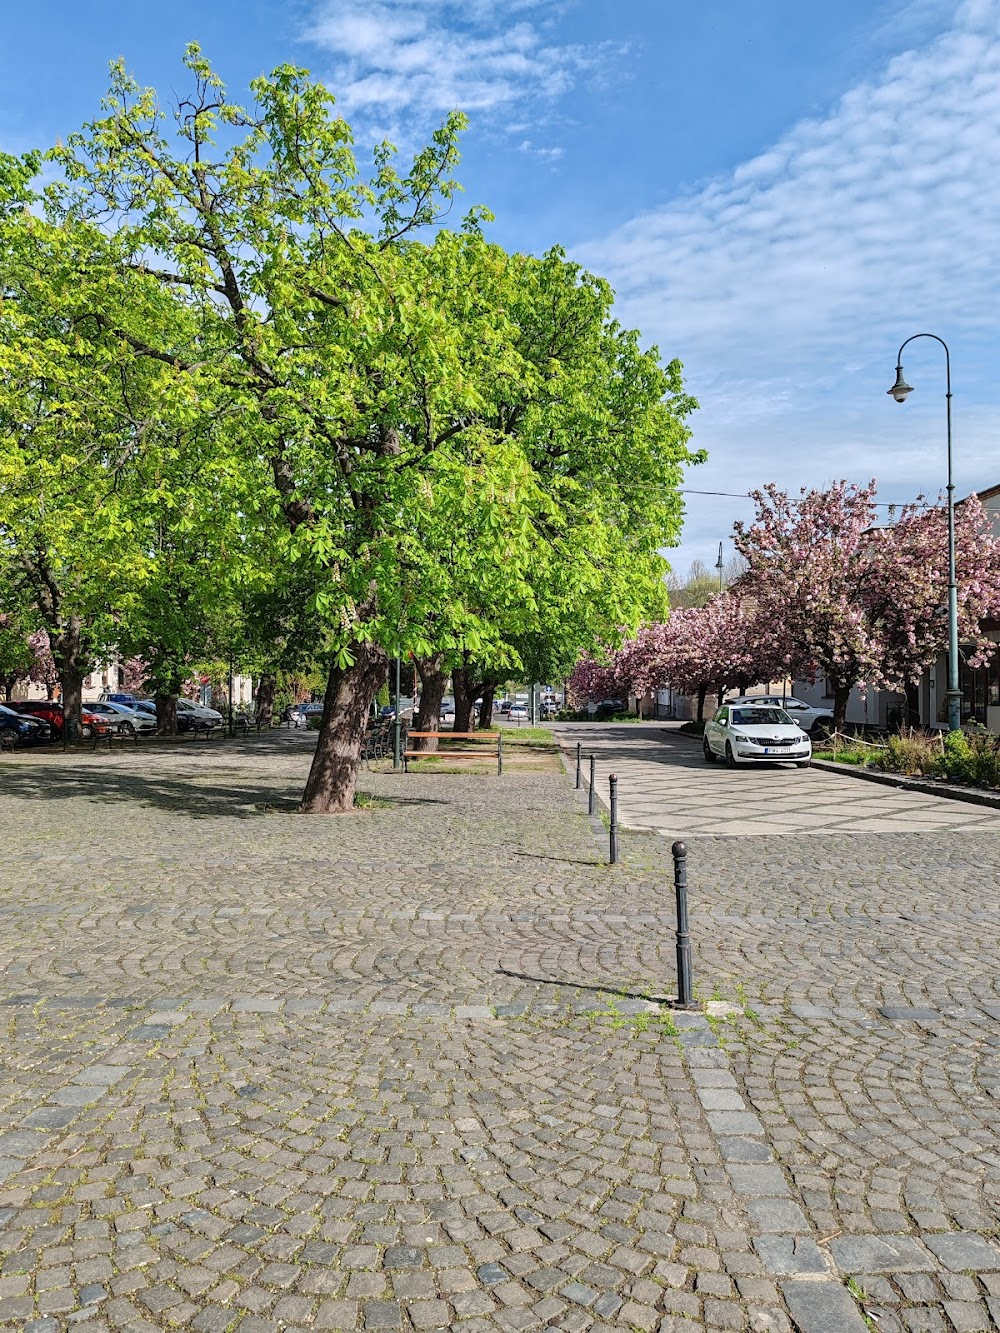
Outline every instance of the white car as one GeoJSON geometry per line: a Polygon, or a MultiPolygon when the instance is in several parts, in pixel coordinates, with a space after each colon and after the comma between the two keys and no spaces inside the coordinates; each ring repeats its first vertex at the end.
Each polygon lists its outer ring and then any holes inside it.
{"type": "Polygon", "coordinates": [[[730,767],[757,762],[793,762],[799,767],[808,767],[811,761],[812,747],[809,737],[792,719],[790,715],[779,707],[755,704],[724,704],[704,727],[703,748],[705,760],[711,764],[721,757],[730,767]]]}
{"type": "Polygon", "coordinates": [[[730,705],[764,705],[782,708],[803,731],[811,732],[817,723],[832,730],[833,714],[831,709],[815,706],[791,696],[785,697],[773,695],[745,695],[725,701],[730,705]]]}
{"type": "Polygon", "coordinates": [[[145,712],[105,700],[95,702],[88,702],[85,706],[91,712],[107,717],[109,721],[117,722],[126,730],[145,734],[155,732],[157,725],[156,718],[145,712]]]}
{"type": "Polygon", "coordinates": [[[193,715],[203,723],[220,724],[225,720],[223,714],[212,708],[192,701],[185,698],[178,698],[176,705],[177,711],[193,715]]]}
{"type": "Polygon", "coordinates": [[[527,719],[529,715],[527,707],[522,704],[515,704],[510,708],[508,716],[512,720],[522,720],[527,719]]]}

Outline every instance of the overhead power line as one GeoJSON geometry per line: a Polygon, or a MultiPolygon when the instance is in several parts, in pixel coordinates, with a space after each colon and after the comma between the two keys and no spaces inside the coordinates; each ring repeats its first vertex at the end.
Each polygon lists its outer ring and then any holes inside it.
{"type": "MultiPolygon", "coordinates": [[[[691,494],[705,496],[715,496],[729,498],[751,499],[750,493],[735,493],[707,490],[699,490],[688,488],[678,488],[681,494],[691,494]]],[[[870,502],[873,507],[903,508],[905,503],[914,503],[910,502],[870,502]]],[[[803,503],[803,501],[790,498],[790,503],[803,503]]]]}

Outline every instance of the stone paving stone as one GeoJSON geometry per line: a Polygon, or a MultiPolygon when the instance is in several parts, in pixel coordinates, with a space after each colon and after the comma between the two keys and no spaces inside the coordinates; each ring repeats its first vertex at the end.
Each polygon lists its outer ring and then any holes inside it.
{"type": "Polygon", "coordinates": [[[830,1243],[831,1252],[839,1269],[846,1274],[867,1273],[909,1273],[933,1270],[934,1262],[918,1242],[908,1236],[855,1236],[834,1238],[830,1243]]]}
{"type": "Polygon", "coordinates": [[[782,1284],[781,1289],[792,1317],[800,1333],[867,1333],[868,1327],[859,1312],[857,1305],[844,1287],[835,1281],[815,1282],[790,1280],[782,1284]]]}
{"type": "Polygon", "coordinates": [[[951,1234],[928,1235],[921,1237],[923,1244],[937,1256],[947,1268],[955,1272],[968,1271],[974,1272],[1000,1270],[1000,1249],[993,1243],[974,1233],[949,1233],[951,1234]]]}
{"type": "MultiPolygon", "coordinates": [[[[996,1226],[994,1072],[997,934],[995,842],[982,831],[752,837],[753,856],[733,837],[699,839],[690,861],[697,977],[727,995],[712,1016],[678,1015],[675,1039],[659,1006],[632,995],[662,995],[673,930],[668,844],[623,840],[624,860],[613,878],[598,861],[591,830],[560,775],[517,775],[503,788],[456,775],[365,775],[367,785],[390,803],[354,820],[316,821],[303,844],[301,819],[247,812],[293,798],[312,742],[291,734],[195,755],[166,750],[100,757],[100,780],[142,812],[143,844],[112,827],[98,857],[71,830],[92,820],[91,759],[51,754],[5,766],[5,927],[0,953],[10,993],[37,998],[7,1007],[19,1068],[0,1060],[0,1134],[23,1135],[0,1178],[0,1277],[28,1281],[0,1299],[31,1302],[21,1319],[81,1315],[74,1327],[271,1327],[360,1328],[385,1305],[396,1327],[567,1328],[736,1326],[790,1333],[775,1281],[823,1273],[817,1240],[986,1235],[996,1226]],[[57,846],[32,840],[38,778],[52,784],[66,838],[57,846]],[[37,942],[41,909],[67,933],[59,961],[37,942]],[[47,1134],[28,1129],[27,1118],[45,1110],[72,1114],[47,1134]],[[888,1021],[878,1007],[931,1010],[934,1022],[888,1021]],[[86,1284],[109,1295],[73,1309],[86,1284]],[[943,968],[928,976],[929,937],[943,968]]],[[[925,1273],[863,1274],[888,1330],[898,1315],[933,1321],[1000,1296],[955,1268],[929,1248],[925,1273]],[[921,1276],[936,1284],[895,1305],[886,1294],[921,1276]]]]}
{"type": "Polygon", "coordinates": [[[820,1250],[810,1237],[769,1235],[753,1237],[753,1247],[760,1257],[767,1272],[779,1276],[789,1276],[799,1274],[825,1275],[830,1270],[820,1250]]]}

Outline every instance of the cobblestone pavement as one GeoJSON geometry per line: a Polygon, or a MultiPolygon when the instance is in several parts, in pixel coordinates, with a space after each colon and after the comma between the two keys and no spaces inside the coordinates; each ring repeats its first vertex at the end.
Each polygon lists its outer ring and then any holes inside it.
{"type": "Polygon", "coordinates": [[[365,785],[383,802],[350,818],[315,819],[292,814],[312,738],[288,732],[231,743],[97,754],[4,756],[0,769],[3,934],[0,938],[0,1326],[52,1333],[59,1329],[379,1329],[754,1330],[758,1333],[965,1330],[1000,1328],[1000,962],[996,840],[985,829],[699,838],[691,846],[692,928],[708,1016],[669,1012],[654,1001],[671,990],[674,921],[666,840],[626,835],[623,864],[611,869],[565,776],[368,775],[365,785]]]}
{"type": "Polygon", "coordinates": [[[871,833],[977,829],[1000,832],[1000,811],[812,769],[806,770],[775,764],[733,770],[704,762],[700,740],[679,733],[675,724],[661,722],[613,726],[558,724],[555,729],[573,768],[577,742],[582,746],[584,783],[589,777],[589,753],[597,754],[595,794],[607,806],[608,776],[613,771],[619,776],[619,807],[621,824],[633,830],[655,832],[671,839],[704,835],[742,837],[783,833],[800,836],[824,832],[871,833]]]}

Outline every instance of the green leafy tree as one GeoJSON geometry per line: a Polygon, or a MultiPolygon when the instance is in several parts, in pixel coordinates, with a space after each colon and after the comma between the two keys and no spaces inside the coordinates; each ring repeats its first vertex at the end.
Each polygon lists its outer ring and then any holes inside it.
{"type": "Polygon", "coordinates": [[[145,291],[120,270],[114,245],[104,231],[84,219],[70,219],[42,211],[28,184],[38,160],[30,155],[21,161],[0,156],[0,473],[0,562],[13,596],[33,609],[33,619],[46,634],[59,673],[69,735],[79,730],[82,683],[95,658],[111,649],[117,636],[117,616],[146,557],[138,544],[130,512],[132,465],[160,403],[158,367],[109,330],[134,321],[154,330],[176,313],[164,293],[145,291]]]}
{"type": "Polygon", "coordinates": [[[356,167],[349,127],[333,113],[330,92],[288,65],[252,84],[253,106],[236,107],[196,46],[186,56],[194,87],[175,109],[173,138],[153,92],[138,88],[118,65],[104,115],[53,153],[69,182],[48,192],[50,211],[72,223],[98,216],[113,235],[123,283],[142,292],[153,319],[137,323],[134,307],[100,312],[100,329],[174,377],[166,405],[175,418],[191,408],[215,417],[210,447],[219,456],[217,504],[239,512],[250,548],[274,566],[288,566],[312,589],[309,604],[330,663],[320,735],[302,803],[307,812],[338,812],[352,805],[362,734],[391,653],[426,659],[462,651],[493,661],[512,652],[513,636],[537,629],[543,604],[535,587],[554,589],[567,570],[579,599],[578,624],[632,623],[661,588],[663,567],[656,548],[674,537],[681,513],[673,482],[688,456],[679,366],[664,369],[610,318],[611,290],[554,253],[539,262],[487,245],[472,213],[461,232],[418,238],[451,204],[461,116],[453,115],[401,175],[389,145],[379,147],[368,177],[356,167]],[[493,615],[489,593],[501,573],[513,615],[493,615]],[[166,326],[150,288],[159,289],[184,313],[166,326]]]}

